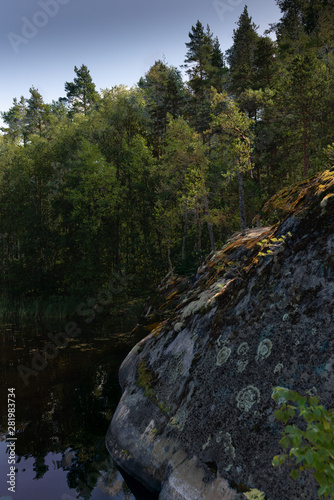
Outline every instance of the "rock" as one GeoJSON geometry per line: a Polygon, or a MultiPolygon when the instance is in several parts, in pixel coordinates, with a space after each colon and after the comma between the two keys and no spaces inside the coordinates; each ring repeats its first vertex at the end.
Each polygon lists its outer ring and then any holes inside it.
{"type": "Polygon", "coordinates": [[[274,419],[275,403],[271,396],[274,387],[280,386],[293,389],[303,394],[308,391],[317,392],[324,407],[333,408],[334,360],[334,200],[334,172],[326,171],[276,196],[265,208],[281,215],[281,220],[275,226],[256,228],[243,235],[237,233],[223,249],[210,256],[198,271],[194,280],[186,283],[179,278],[164,284],[165,294],[173,304],[169,317],[132,349],[120,368],[120,379],[123,395],[110,425],[106,440],[109,451],[119,466],[152,491],[160,492],[160,500],[245,499],[244,492],[254,489],[264,492],[270,500],[315,500],[318,487],[311,473],[303,473],[300,480],[292,480],[288,466],[273,469],[272,458],[282,451],[279,442],[283,426],[274,419]],[[174,294],[176,282],[182,285],[182,293],[174,294]]]}

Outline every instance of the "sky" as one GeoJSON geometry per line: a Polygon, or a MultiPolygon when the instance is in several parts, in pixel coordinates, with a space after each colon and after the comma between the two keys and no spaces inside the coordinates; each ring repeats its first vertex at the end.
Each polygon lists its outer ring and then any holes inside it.
{"type": "Polygon", "coordinates": [[[179,68],[183,63],[187,49],[185,43],[189,41],[188,33],[199,19],[205,27],[208,23],[213,34],[218,37],[222,51],[227,50],[232,44],[233,31],[246,3],[252,20],[259,26],[258,32],[261,36],[271,23],[277,22],[281,14],[274,0],[63,0],[0,0],[1,13],[0,20],[0,55],[1,67],[0,90],[0,111],[7,111],[11,106],[14,97],[29,97],[29,88],[33,86],[38,89],[47,104],[65,95],[64,84],[75,79],[74,66],[87,66],[98,91],[120,84],[134,86],[156,61],[162,59],[169,65],[179,68]]]}

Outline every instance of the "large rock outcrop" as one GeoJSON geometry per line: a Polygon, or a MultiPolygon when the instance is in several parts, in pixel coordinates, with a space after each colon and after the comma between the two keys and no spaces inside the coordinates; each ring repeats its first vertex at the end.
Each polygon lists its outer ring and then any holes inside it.
{"type": "Polygon", "coordinates": [[[271,464],[273,456],[281,452],[279,443],[282,427],[274,418],[275,403],[271,397],[273,388],[278,385],[301,392],[316,391],[325,407],[334,407],[334,171],[326,171],[294,188],[284,190],[265,207],[268,216],[281,218],[274,226],[250,230],[231,239],[223,249],[210,256],[192,280],[175,279],[166,285],[167,303],[172,311],[170,317],[162,323],[146,338],[134,347],[121,366],[120,378],[123,394],[107,434],[107,446],[115,461],[127,472],[153,491],[160,492],[159,499],[246,499],[242,492],[254,488],[264,492],[270,500],[313,500],[317,498],[317,485],[309,472],[296,481],[291,478],[287,466],[275,470],[271,464]]]}

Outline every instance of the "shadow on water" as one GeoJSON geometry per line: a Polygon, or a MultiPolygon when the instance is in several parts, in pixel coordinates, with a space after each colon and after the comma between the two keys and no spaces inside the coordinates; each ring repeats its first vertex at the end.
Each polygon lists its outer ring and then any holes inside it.
{"type": "MultiPolygon", "coordinates": [[[[5,480],[0,483],[0,496],[21,500],[70,500],[81,499],[102,500],[112,498],[122,500],[140,499],[144,493],[133,493],[112,461],[105,447],[105,436],[113,413],[122,393],[118,383],[118,371],[120,364],[133,345],[145,335],[139,333],[135,338],[128,333],[134,326],[133,320],[129,323],[106,320],[82,327],[82,331],[76,338],[68,338],[68,343],[55,349],[45,365],[36,370],[38,356],[49,342],[50,327],[36,323],[19,327],[9,324],[0,326],[0,362],[2,389],[0,412],[1,423],[0,444],[0,467],[2,478],[9,472],[8,455],[6,448],[7,422],[7,388],[15,388],[16,398],[16,494],[8,492],[5,480]],[[34,371],[26,373],[25,383],[18,370],[19,364],[34,371]]],[[[53,335],[61,331],[63,325],[52,327],[53,335]]]]}

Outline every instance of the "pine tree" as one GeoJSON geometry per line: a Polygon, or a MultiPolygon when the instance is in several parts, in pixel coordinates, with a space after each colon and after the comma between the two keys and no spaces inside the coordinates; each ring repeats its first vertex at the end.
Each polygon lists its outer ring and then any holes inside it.
{"type": "Polygon", "coordinates": [[[305,51],[314,50],[321,56],[333,50],[334,40],[334,5],[332,0],[275,0],[282,11],[282,16],[279,22],[273,25],[281,51],[281,56],[293,58],[297,53],[300,54],[305,51]]]}
{"type": "MultiPolygon", "coordinates": [[[[277,90],[279,109],[279,120],[276,128],[277,136],[284,149],[283,157],[289,155],[287,163],[290,177],[296,178],[308,176],[310,167],[315,172],[318,168],[316,159],[319,150],[331,142],[328,131],[332,129],[334,122],[334,115],[333,108],[334,96],[331,81],[334,68],[334,62],[332,54],[334,49],[333,37],[334,33],[334,7],[331,1],[323,0],[276,0],[282,12],[282,18],[274,27],[276,32],[280,59],[280,79],[276,81],[275,86],[277,90]]],[[[287,161],[284,157],[282,164],[287,161]]]]}
{"type": "Polygon", "coordinates": [[[99,95],[95,88],[93,81],[87,66],[83,65],[78,69],[75,65],[74,70],[77,75],[73,82],[65,82],[65,89],[67,96],[67,100],[70,106],[71,112],[74,113],[80,112],[86,115],[90,107],[97,103],[99,95]]]}
{"type": "Polygon", "coordinates": [[[7,127],[1,127],[2,132],[14,142],[21,141],[26,142],[26,133],[25,124],[27,109],[27,105],[26,100],[22,95],[19,102],[16,97],[13,100],[13,106],[6,112],[1,113],[2,118],[7,127]]]}
{"type": "Polygon", "coordinates": [[[40,138],[44,135],[49,124],[50,116],[49,118],[50,111],[50,107],[44,103],[43,97],[38,91],[38,90],[33,87],[29,89],[30,97],[27,101],[26,126],[27,135],[37,134],[40,138]]]}

